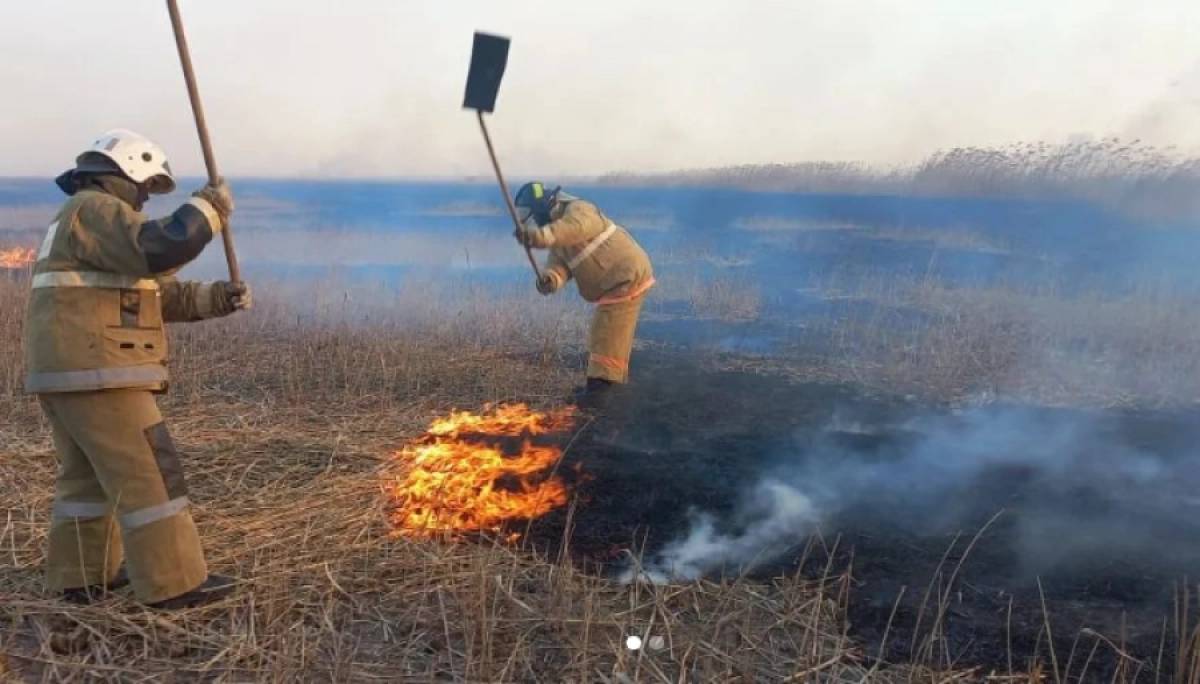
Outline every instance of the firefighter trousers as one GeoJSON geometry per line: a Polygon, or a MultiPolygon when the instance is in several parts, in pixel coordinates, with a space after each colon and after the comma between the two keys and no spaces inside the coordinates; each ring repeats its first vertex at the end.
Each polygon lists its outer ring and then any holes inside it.
{"type": "Polygon", "coordinates": [[[112,580],[123,557],[135,597],[144,602],[162,601],[194,589],[206,579],[208,571],[197,528],[190,514],[187,488],[179,455],[165,425],[153,394],[142,389],[40,394],[40,404],[50,423],[59,466],[48,541],[46,587],[52,591],[105,583],[112,580]]]}
{"type": "Polygon", "coordinates": [[[626,301],[599,305],[595,309],[589,335],[589,358],[587,372],[587,378],[598,378],[621,384],[628,383],[629,363],[632,352],[636,329],[644,298],[643,294],[626,301]]]}

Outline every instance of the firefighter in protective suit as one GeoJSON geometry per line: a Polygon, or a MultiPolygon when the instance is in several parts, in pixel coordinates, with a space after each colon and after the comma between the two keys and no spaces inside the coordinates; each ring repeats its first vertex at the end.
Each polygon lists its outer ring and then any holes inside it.
{"type": "Polygon", "coordinates": [[[196,257],[225,226],[235,206],[227,183],[207,184],[170,215],[151,220],[141,210],[151,195],[172,193],[177,185],[163,150],[132,131],[113,130],[98,139],[55,183],[68,197],[52,221],[35,260],[25,326],[26,391],[37,395],[50,424],[59,467],[48,540],[46,586],[67,600],[82,603],[128,583],[139,601],[161,610],[191,606],[228,595],[234,586],[231,579],[209,574],[196,527],[190,514],[187,488],[179,456],[155,401],[168,385],[166,323],[203,320],[227,315],[250,306],[250,289],[242,283],[181,281],[172,275],[196,257]]]}
{"type": "Polygon", "coordinates": [[[656,284],[651,262],[647,254],[625,228],[613,222],[592,203],[570,195],[559,188],[548,190],[542,183],[532,182],[520,188],[514,201],[523,228],[516,231],[517,240],[527,247],[548,249],[548,260],[536,285],[542,295],[552,295],[573,279],[582,298],[596,306],[589,334],[587,381],[578,399],[592,405],[602,400],[613,386],[627,384],[635,331],[645,295],[656,284]]]}

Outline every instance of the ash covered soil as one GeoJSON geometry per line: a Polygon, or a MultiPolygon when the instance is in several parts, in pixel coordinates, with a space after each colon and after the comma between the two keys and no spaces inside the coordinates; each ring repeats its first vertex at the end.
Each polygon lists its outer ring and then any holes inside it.
{"type": "Polygon", "coordinates": [[[1193,413],[1103,412],[995,405],[956,410],[885,397],[868,397],[844,387],[799,383],[767,374],[699,369],[663,355],[642,354],[634,383],[606,413],[581,429],[564,457],[564,465],[580,464],[587,477],[572,483],[578,498],[573,510],[559,510],[528,524],[526,540],[547,553],[565,555],[597,572],[616,573],[625,567],[620,549],[635,549],[648,567],[667,568],[684,557],[708,578],[741,574],[758,581],[795,573],[815,579],[849,573],[848,617],[851,635],[888,662],[910,661],[936,642],[927,662],[1021,671],[1035,655],[1048,663],[1051,641],[1060,666],[1072,657],[1076,673],[1087,659],[1087,678],[1109,676],[1117,664],[1116,647],[1155,670],[1160,657],[1168,670],[1174,660],[1177,599],[1200,560],[1200,468],[1195,453],[1200,415],[1193,413]],[[766,479],[781,484],[792,506],[774,505],[757,485],[766,479]],[[697,512],[710,514],[714,527],[707,536],[693,534],[697,512]],[[749,547],[773,552],[755,566],[747,566],[749,547]],[[661,552],[691,536],[693,543],[671,556],[661,552]],[[937,642],[927,640],[940,620],[937,642]]]}

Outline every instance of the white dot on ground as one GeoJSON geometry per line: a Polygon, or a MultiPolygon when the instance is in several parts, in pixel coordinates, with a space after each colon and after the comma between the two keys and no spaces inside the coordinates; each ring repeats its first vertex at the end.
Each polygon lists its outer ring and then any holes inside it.
{"type": "Polygon", "coordinates": [[[627,637],[626,641],[626,645],[628,649],[633,650],[639,650],[642,645],[642,639],[635,635],[627,637]]]}

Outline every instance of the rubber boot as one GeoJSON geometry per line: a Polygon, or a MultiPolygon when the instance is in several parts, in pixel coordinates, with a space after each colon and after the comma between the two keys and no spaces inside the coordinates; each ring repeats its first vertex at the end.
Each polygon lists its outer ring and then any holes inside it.
{"type": "Polygon", "coordinates": [[[149,608],[168,611],[195,607],[217,601],[226,597],[232,593],[236,583],[234,579],[223,576],[210,574],[202,584],[194,589],[178,596],[163,601],[147,604],[149,608]]]}
{"type": "Polygon", "coordinates": [[[610,402],[618,384],[602,378],[588,378],[586,385],[578,395],[575,403],[581,409],[592,411],[603,411],[610,402]]]}
{"type": "Polygon", "coordinates": [[[65,589],[61,594],[62,599],[67,602],[78,605],[86,605],[106,598],[109,593],[129,585],[129,579],[125,567],[121,566],[112,580],[105,584],[99,584],[82,587],[65,589]]]}
{"type": "Polygon", "coordinates": [[[566,400],[568,404],[575,405],[579,405],[590,394],[602,391],[604,387],[611,383],[605,380],[597,378],[588,378],[585,385],[573,387],[566,400]]]}

